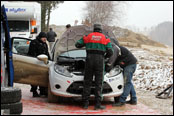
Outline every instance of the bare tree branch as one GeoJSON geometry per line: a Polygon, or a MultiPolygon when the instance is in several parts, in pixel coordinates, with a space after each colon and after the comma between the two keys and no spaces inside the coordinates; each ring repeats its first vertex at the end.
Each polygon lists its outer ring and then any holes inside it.
{"type": "Polygon", "coordinates": [[[120,20],[120,17],[122,17],[121,13],[123,13],[122,9],[119,8],[124,4],[126,4],[126,2],[122,1],[88,1],[86,2],[86,6],[83,10],[87,12],[84,14],[84,20],[88,20],[91,24],[98,23],[100,23],[106,25],[113,25],[111,24],[115,23],[120,20]]]}

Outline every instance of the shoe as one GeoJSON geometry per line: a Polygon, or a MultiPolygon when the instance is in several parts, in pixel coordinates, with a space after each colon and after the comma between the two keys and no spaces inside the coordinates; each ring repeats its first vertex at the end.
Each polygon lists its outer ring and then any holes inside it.
{"type": "Polygon", "coordinates": [[[113,106],[124,106],[126,104],[122,102],[119,102],[112,105],[113,106]]]}
{"type": "Polygon", "coordinates": [[[101,105],[102,104],[96,104],[94,110],[101,110],[106,109],[106,107],[101,105]]]}
{"type": "Polygon", "coordinates": [[[88,107],[89,103],[87,102],[86,101],[83,105],[83,109],[88,109],[88,107]]]}
{"type": "Polygon", "coordinates": [[[130,101],[126,101],[126,104],[137,105],[137,101],[136,101],[128,100],[130,101]]]}
{"type": "Polygon", "coordinates": [[[94,110],[101,110],[106,109],[106,107],[101,105],[99,106],[95,106],[94,110]]]}
{"type": "Polygon", "coordinates": [[[36,92],[38,91],[33,91],[33,97],[40,97],[40,95],[36,92]]]}
{"type": "Polygon", "coordinates": [[[44,94],[46,93],[42,94],[44,93],[40,93],[40,96],[44,97],[48,97],[48,94],[44,94]]]}
{"type": "Polygon", "coordinates": [[[43,95],[38,95],[42,98],[47,98],[49,96],[43,95]]]}
{"type": "Polygon", "coordinates": [[[42,92],[41,90],[40,95],[40,96],[44,96],[47,97],[48,95],[48,93],[46,92],[42,92]]]}

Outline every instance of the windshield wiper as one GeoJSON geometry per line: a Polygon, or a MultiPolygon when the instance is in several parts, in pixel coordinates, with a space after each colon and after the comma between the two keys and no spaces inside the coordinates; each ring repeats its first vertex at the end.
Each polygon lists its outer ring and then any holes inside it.
{"type": "Polygon", "coordinates": [[[75,59],[74,57],[64,56],[58,56],[64,58],[75,59]]]}

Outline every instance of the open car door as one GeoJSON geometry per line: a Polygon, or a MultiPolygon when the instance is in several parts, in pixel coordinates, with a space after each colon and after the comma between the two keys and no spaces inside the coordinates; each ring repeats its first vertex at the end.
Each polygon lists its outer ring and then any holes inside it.
{"type": "Polygon", "coordinates": [[[19,83],[26,84],[39,85],[45,87],[49,86],[48,85],[48,76],[49,76],[48,72],[49,68],[49,64],[52,62],[50,60],[48,64],[46,64],[42,61],[37,59],[38,58],[32,57],[27,55],[29,48],[29,47],[31,40],[29,39],[18,37],[13,37],[12,40],[12,46],[13,56],[14,74],[14,82],[19,83]]]}

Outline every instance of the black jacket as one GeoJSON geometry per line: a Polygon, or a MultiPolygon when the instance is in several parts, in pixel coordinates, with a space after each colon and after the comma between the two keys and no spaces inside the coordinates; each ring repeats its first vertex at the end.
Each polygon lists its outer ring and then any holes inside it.
{"type": "Polygon", "coordinates": [[[49,60],[50,60],[50,56],[48,51],[48,47],[46,43],[43,42],[39,39],[34,39],[36,40],[32,40],[29,47],[28,55],[30,56],[37,57],[39,55],[43,54],[47,55],[49,60]]]}
{"type": "Polygon", "coordinates": [[[137,60],[135,56],[126,48],[122,46],[119,46],[121,51],[121,55],[117,57],[119,58],[116,60],[116,64],[119,65],[120,65],[120,67],[124,68],[125,67],[132,64],[136,64],[137,60]],[[121,64],[122,61],[124,64],[121,64]]]}
{"type": "Polygon", "coordinates": [[[55,42],[55,37],[57,37],[57,34],[53,31],[49,31],[47,34],[47,40],[50,42],[55,42]]]}

